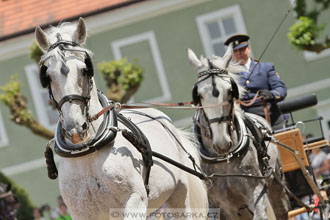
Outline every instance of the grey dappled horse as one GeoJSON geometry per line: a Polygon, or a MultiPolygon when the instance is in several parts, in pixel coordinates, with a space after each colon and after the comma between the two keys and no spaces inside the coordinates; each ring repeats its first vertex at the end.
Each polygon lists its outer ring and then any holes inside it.
{"type": "Polygon", "coordinates": [[[198,80],[193,89],[193,98],[195,105],[205,107],[196,112],[194,123],[195,131],[201,145],[200,152],[202,159],[202,169],[208,174],[228,174],[221,177],[214,176],[208,190],[209,202],[212,208],[221,208],[221,220],[248,219],[267,219],[266,212],[266,200],[268,196],[276,215],[277,219],[288,219],[288,198],[284,189],[279,182],[285,183],[284,176],[281,169],[281,161],[277,146],[267,141],[263,143],[264,134],[271,134],[271,128],[264,119],[256,115],[244,113],[235,102],[244,91],[237,83],[238,79],[238,73],[242,71],[240,66],[231,62],[232,52],[231,44],[223,57],[212,56],[205,59],[202,55],[199,60],[192,50],[188,48],[188,55],[190,62],[198,74],[198,80]]]}

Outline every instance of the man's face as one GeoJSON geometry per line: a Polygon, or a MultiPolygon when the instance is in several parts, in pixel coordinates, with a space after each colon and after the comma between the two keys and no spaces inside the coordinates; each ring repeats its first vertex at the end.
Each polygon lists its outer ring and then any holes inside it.
{"type": "Polygon", "coordinates": [[[247,47],[240,48],[233,51],[233,59],[240,64],[243,65],[247,63],[249,58],[250,58],[250,50],[249,46],[245,46],[247,47]]]}

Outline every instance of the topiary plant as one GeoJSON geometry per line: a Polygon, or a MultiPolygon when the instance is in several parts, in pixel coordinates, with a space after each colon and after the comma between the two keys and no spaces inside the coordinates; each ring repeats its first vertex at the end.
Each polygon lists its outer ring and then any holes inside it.
{"type": "Polygon", "coordinates": [[[120,60],[115,60],[108,62],[104,61],[98,64],[98,68],[99,72],[103,75],[106,81],[109,88],[107,95],[109,99],[119,102],[123,103],[127,102],[132,95],[137,91],[143,79],[143,72],[144,72],[143,68],[138,65],[138,61],[134,59],[134,63],[130,63],[127,59],[128,58],[124,58],[120,60]]]}
{"type": "Polygon", "coordinates": [[[325,25],[319,26],[315,23],[313,19],[306,17],[302,16],[299,18],[299,22],[295,23],[294,25],[290,27],[290,31],[288,34],[289,39],[292,44],[299,49],[303,49],[308,46],[310,45],[314,45],[316,44],[315,39],[317,39],[318,38],[325,27],[325,25]]]}
{"type": "Polygon", "coordinates": [[[29,57],[35,61],[37,63],[39,63],[40,60],[42,55],[43,55],[43,53],[41,49],[39,47],[35,41],[32,46],[31,45],[30,50],[29,57]]]}
{"type": "Polygon", "coordinates": [[[318,19],[322,13],[328,10],[330,5],[330,0],[316,0],[312,1],[302,0],[296,0],[294,9],[296,13],[297,22],[291,26],[288,35],[289,40],[292,45],[298,49],[313,52],[319,53],[324,50],[330,48],[330,35],[325,36],[324,40],[322,43],[321,35],[325,28],[327,24],[318,25],[318,19]]]}
{"type": "Polygon", "coordinates": [[[18,79],[18,75],[16,74],[11,77],[11,80],[3,86],[0,86],[0,89],[3,93],[0,94],[0,101],[4,104],[9,107],[11,115],[10,117],[12,121],[13,121],[17,124],[26,126],[30,128],[34,133],[46,138],[49,139],[53,138],[54,135],[53,132],[44,127],[38,122],[36,120],[28,109],[27,104],[26,97],[21,94],[21,83],[18,79]]]}

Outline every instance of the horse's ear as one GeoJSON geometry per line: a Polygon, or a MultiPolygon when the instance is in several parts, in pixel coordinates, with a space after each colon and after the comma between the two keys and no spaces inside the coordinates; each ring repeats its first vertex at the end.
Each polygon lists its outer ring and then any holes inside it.
{"type": "Polygon", "coordinates": [[[87,29],[85,21],[82,17],[80,17],[78,22],[76,31],[74,33],[74,41],[80,44],[81,44],[85,43],[87,36],[87,29]]]}
{"type": "Polygon", "coordinates": [[[202,62],[198,59],[196,55],[193,51],[193,50],[189,48],[187,49],[188,57],[190,62],[193,66],[196,69],[194,70],[198,70],[202,65],[202,62]]]}
{"type": "Polygon", "coordinates": [[[41,26],[37,26],[35,30],[35,36],[37,43],[42,50],[47,51],[49,49],[50,45],[48,38],[48,35],[39,27],[41,26]]]}
{"type": "Polygon", "coordinates": [[[228,67],[231,60],[232,59],[233,47],[232,43],[230,43],[228,47],[224,56],[223,55],[223,59],[225,63],[225,68],[226,68],[228,67]]]}

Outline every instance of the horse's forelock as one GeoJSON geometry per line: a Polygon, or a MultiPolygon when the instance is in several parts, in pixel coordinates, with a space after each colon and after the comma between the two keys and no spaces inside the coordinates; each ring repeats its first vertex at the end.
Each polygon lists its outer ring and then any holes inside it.
{"type": "Polygon", "coordinates": [[[213,65],[218,68],[221,69],[225,69],[227,70],[229,75],[236,83],[238,87],[240,96],[241,97],[247,91],[243,88],[245,87],[240,86],[239,81],[240,76],[241,75],[237,74],[244,71],[244,68],[240,65],[238,63],[230,62],[230,63],[227,68],[225,68],[226,64],[224,59],[222,58],[224,57],[212,56],[210,58],[213,65]]]}
{"type": "Polygon", "coordinates": [[[48,30],[49,39],[50,43],[53,44],[57,41],[57,34],[59,33],[64,41],[73,41],[74,33],[76,29],[76,24],[65,22],[66,23],[61,23],[56,27],[51,27],[49,31],[48,30]]]}

